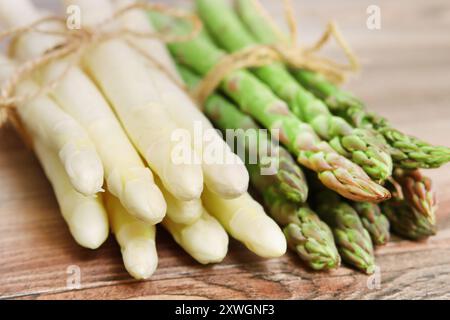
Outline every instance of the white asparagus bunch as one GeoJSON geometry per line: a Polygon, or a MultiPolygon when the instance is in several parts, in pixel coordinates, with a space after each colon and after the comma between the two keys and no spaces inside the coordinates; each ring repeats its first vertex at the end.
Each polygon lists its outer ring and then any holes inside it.
{"type": "MultiPolygon", "coordinates": [[[[180,200],[190,200],[199,198],[203,188],[203,176],[200,164],[191,160],[177,162],[173,160],[172,150],[181,143],[173,140],[172,135],[177,132],[178,127],[166,111],[166,106],[161,103],[160,94],[155,85],[156,81],[143,65],[141,56],[121,40],[112,40],[103,42],[88,52],[84,58],[84,65],[100,87],[111,103],[132,140],[151,168],[158,174],[167,190],[180,200]]],[[[101,1],[68,1],[72,4],[79,5],[84,14],[82,21],[87,25],[92,25],[101,22],[112,14],[111,8],[107,6],[100,9],[101,1]]],[[[190,150],[190,154],[195,158],[195,150],[190,150]]],[[[186,149],[191,149],[190,144],[186,149]]]]}
{"type": "MultiPolygon", "coordinates": [[[[25,126],[28,128],[30,134],[37,136],[40,140],[44,141],[55,150],[73,187],[79,192],[85,195],[93,195],[100,191],[103,183],[103,168],[98,155],[92,142],[83,128],[69,115],[62,111],[58,105],[49,97],[44,95],[36,98],[31,101],[22,103],[18,108],[18,113],[25,126]]],[[[0,54],[0,82],[3,82],[10,77],[15,70],[15,64],[4,56],[0,54]]],[[[39,90],[39,86],[31,80],[21,82],[16,89],[16,94],[21,95],[26,95],[35,92],[39,90]]]]}
{"type": "Polygon", "coordinates": [[[226,232],[219,222],[213,217],[203,210],[202,216],[196,221],[190,225],[174,223],[168,216],[163,220],[163,225],[171,234],[176,242],[190,255],[201,264],[217,263],[222,261],[227,254],[229,238],[226,232]]]}
{"type": "MultiPolygon", "coordinates": [[[[94,194],[101,189],[104,167],[108,191],[105,198],[112,229],[121,248],[123,260],[127,271],[136,279],[146,279],[155,271],[158,260],[155,243],[155,224],[161,221],[180,246],[201,264],[221,262],[228,251],[228,233],[260,256],[269,258],[281,256],[286,250],[286,241],[282,232],[273,220],[266,215],[262,207],[246,193],[249,178],[243,162],[231,150],[186,93],[171,80],[178,76],[174,64],[163,43],[154,39],[130,38],[131,45],[122,39],[109,40],[92,47],[83,58],[82,64],[87,73],[78,67],[72,68],[50,94],[42,96],[19,107],[20,116],[34,136],[36,152],[53,187],[64,217],[76,241],[87,248],[97,248],[108,236],[108,219],[101,197],[87,197],[77,192],[66,164],[74,160],[61,151],[72,143],[70,151],[79,157],[80,151],[89,150],[98,163],[87,168],[101,172],[97,189],[86,194],[94,194]],[[181,142],[173,141],[173,133],[182,128],[192,137],[182,148],[192,155],[189,162],[175,163],[174,152],[181,142]],[[172,78],[136,51],[133,46],[138,47],[171,73],[172,78]],[[198,141],[191,141],[197,133],[197,123],[204,130],[212,133],[198,141]],[[158,176],[154,178],[139,156],[138,151],[158,176]],[[211,159],[211,149],[221,155],[222,162],[211,159]],[[202,162],[194,161],[201,156],[202,162]]],[[[28,0],[16,0],[14,7],[7,4],[8,0],[0,0],[0,19],[9,27],[29,24],[42,17],[28,0]]],[[[60,42],[57,36],[32,33],[21,37],[14,47],[17,58],[26,59],[38,56],[60,42]]],[[[111,16],[113,12],[109,0],[65,0],[66,3],[81,6],[84,24],[92,26],[111,16]]],[[[42,69],[34,80],[22,81],[17,89],[17,94],[28,94],[62,74],[69,62],[61,59],[42,69]]],[[[125,15],[117,25],[148,33],[154,29],[143,11],[135,10],[125,15]]],[[[130,0],[118,0],[116,6],[128,4],[130,0]]],[[[77,174],[72,174],[72,179],[78,178],[77,174]]]]}
{"type": "MultiPolygon", "coordinates": [[[[231,151],[229,147],[217,133],[209,121],[193,102],[190,97],[163,72],[155,65],[146,59],[144,63],[148,66],[147,70],[155,80],[154,84],[160,93],[160,97],[171,117],[178,125],[188,130],[191,137],[195,137],[196,132],[196,125],[205,133],[200,144],[195,142],[192,138],[193,147],[197,153],[202,155],[203,161],[202,165],[205,183],[208,188],[225,198],[235,198],[247,191],[249,180],[249,176],[241,159],[231,151]],[[217,158],[213,158],[212,151],[216,151],[217,158]]],[[[176,73],[175,65],[164,44],[158,40],[141,38],[130,38],[129,41],[138,47],[171,74],[176,73]]],[[[134,10],[121,17],[122,25],[129,29],[151,34],[154,30],[145,12],[138,10],[134,10]]],[[[132,0],[118,0],[115,8],[130,4],[132,0]]],[[[106,5],[109,0],[102,0],[106,5]]]]}
{"type": "Polygon", "coordinates": [[[157,267],[158,259],[155,242],[156,228],[154,225],[150,225],[143,222],[130,215],[122,205],[118,199],[108,192],[105,193],[105,203],[109,217],[112,231],[120,247],[124,264],[127,271],[136,279],[147,279],[153,274],[157,267]]]}
{"type": "Polygon", "coordinates": [[[216,218],[217,218],[231,236],[240,241],[250,250],[261,257],[270,258],[281,257],[286,251],[287,247],[286,240],[283,233],[279,227],[265,212],[262,206],[257,202],[247,193],[236,199],[223,199],[206,188],[201,198],[206,209],[216,218]]]}
{"type": "Polygon", "coordinates": [[[73,187],[68,178],[66,173],[59,160],[54,150],[48,147],[40,138],[34,137],[33,141],[36,154],[44,170],[44,171],[52,186],[63,217],[67,224],[72,235],[77,243],[85,248],[94,249],[98,248],[107,238],[109,233],[108,218],[100,195],[95,197],[87,197],[77,192],[73,187]]]}
{"type": "MultiPolygon", "coordinates": [[[[93,141],[104,168],[106,176],[107,187],[121,202],[129,212],[144,221],[155,224],[161,221],[165,214],[166,206],[160,190],[155,185],[151,171],[145,167],[137,152],[129,140],[106,100],[89,77],[77,67],[73,67],[66,75],[51,94],[61,107],[85,128],[93,141]]],[[[28,59],[38,56],[59,43],[60,39],[55,36],[44,35],[37,33],[31,33],[21,38],[15,47],[15,54],[23,59],[28,59]]],[[[17,23],[31,23],[42,17],[28,1],[16,1],[14,6],[6,5],[6,0],[0,0],[0,18],[11,27],[17,27],[17,23]]],[[[64,60],[52,63],[41,71],[39,79],[41,83],[47,83],[63,73],[69,62],[64,60]]],[[[75,178],[87,176],[96,166],[87,162],[83,167],[72,174],[75,178]]],[[[50,119],[59,112],[48,112],[42,115],[50,119]]],[[[103,185],[103,175],[98,179],[98,185],[103,185]]],[[[77,133],[72,128],[68,127],[66,131],[77,133]]],[[[87,161],[77,161],[79,167],[87,161]]],[[[31,102],[31,104],[41,104],[39,100],[31,102]]],[[[88,144],[78,143],[81,147],[88,144]]],[[[29,85],[27,90],[33,92],[29,85]]],[[[22,116],[22,108],[18,108],[22,116]]],[[[37,119],[32,115],[33,121],[37,119]]]]}

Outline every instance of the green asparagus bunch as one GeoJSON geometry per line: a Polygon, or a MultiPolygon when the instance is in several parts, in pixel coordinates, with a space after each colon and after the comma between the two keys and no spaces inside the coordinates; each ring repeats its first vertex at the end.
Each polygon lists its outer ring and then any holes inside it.
{"type": "MultiPolygon", "coordinates": [[[[387,120],[368,112],[361,101],[348,92],[334,85],[321,75],[307,70],[292,70],[293,74],[302,85],[324,101],[333,114],[346,120],[355,127],[360,128],[375,129],[389,143],[391,156],[398,167],[409,169],[438,167],[450,160],[450,148],[434,146],[402,133],[391,126],[387,120]]],[[[434,214],[436,207],[435,197],[431,190],[431,184],[429,179],[425,178],[417,171],[412,171],[396,169],[394,175],[403,192],[405,199],[397,194],[390,200],[381,204],[382,210],[389,218],[393,231],[406,237],[414,239],[423,238],[434,234],[435,230],[434,214]]],[[[262,6],[256,0],[236,0],[236,9],[241,19],[251,32],[260,42],[270,44],[278,41],[285,42],[289,40],[268,17],[262,6]]],[[[366,229],[371,230],[367,224],[366,229]]]]}
{"type": "Polygon", "coordinates": [[[385,215],[382,214],[380,207],[376,204],[368,202],[354,202],[351,206],[355,209],[359,216],[365,229],[369,232],[371,238],[374,245],[382,245],[386,244],[389,240],[390,236],[390,227],[389,222],[385,215]]]}
{"type": "MultiPolygon", "coordinates": [[[[260,159],[252,164],[245,160],[250,173],[251,183],[262,196],[266,207],[271,215],[279,225],[283,227],[288,244],[308,266],[315,270],[325,270],[335,268],[340,265],[340,257],[337,251],[331,231],[327,225],[310,209],[305,204],[307,197],[308,189],[304,174],[287,151],[282,147],[272,145],[272,151],[277,148],[277,152],[270,152],[269,159],[260,159]],[[263,174],[262,170],[268,163],[279,161],[279,166],[273,175],[263,174]]],[[[218,94],[212,94],[205,102],[204,111],[217,128],[223,131],[227,129],[258,129],[258,125],[248,116],[244,114],[228,100],[218,94]]],[[[249,143],[268,139],[265,135],[259,135],[257,130],[258,139],[245,139],[245,135],[237,135],[237,143],[246,147],[249,153],[257,153],[258,145],[249,143]]],[[[178,70],[188,87],[195,88],[200,78],[183,66],[178,66],[178,70]]]]}
{"type": "MultiPolygon", "coordinates": [[[[234,146],[230,146],[236,150],[246,149],[246,159],[243,159],[248,169],[252,181],[264,188],[276,185],[280,193],[289,200],[296,203],[302,203],[306,202],[308,194],[308,187],[303,173],[287,150],[278,145],[275,145],[269,137],[261,131],[259,126],[254,122],[252,118],[239,111],[236,106],[219,94],[212,94],[206,101],[204,105],[204,113],[213,123],[216,127],[224,132],[228,129],[234,129],[236,134],[236,140],[234,146]],[[267,171],[263,178],[260,178],[263,171],[267,171]],[[263,170],[272,168],[273,172],[268,172],[271,170],[263,170]]],[[[185,67],[178,65],[179,72],[187,86],[192,89],[198,84],[201,78],[185,67]]]]}
{"type": "MultiPolygon", "coordinates": [[[[329,142],[333,149],[362,167],[372,178],[378,181],[383,181],[392,174],[392,161],[384,141],[380,141],[372,131],[364,129],[355,129],[343,119],[332,115],[324,103],[300,85],[283,64],[279,63],[268,65],[252,69],[257,77],[266,84],[281,98],[286,101],[292,113],[312,127],[319,137],[329,142]]],[[[205,25],[218,43],[229,52],[234,52],[258,44],[257,40],[250,34],[229,6],[224,1],[218,0],[214,1],[202,0],[196,0],[197,10],[205,25]]],[[[253,28],[258,28],[256,24],[253,28]]]]}
{"type": "Polygon", "coordinates": [[[317,191],[314,201],[314,207],[320,218],[326,222],[331,228],[333,232],[338,250],[343,260],[350,265],[368,274],[373,273],[375,268],[374,252],[371,237],[368,232],[364,227],[362,222],[357,212],[346,202],[342,201],[338,195],[330,190],[321,189],[317,191]]]}
{"type": "MultiPolygon", "coordinates": [[[[391,196],[386,189],[372,181],[360,167],[334,151],[329,144],[319,138],[308,124],[302,122],[290,112],[285,102],[281,100],[263,83],[247,71],[239,70],[229,73],[222,82],[221,88],[228,96],[234,100],[242,111],[250,115],[267,129],[280,129],[279,139],[296,158],[298,162],[316,172],[323,184],[350,199],[357,201],[383,201],[391,196]]],[[[216,47],[205,32],[194,38],[188,41],[169,44],[169,48],[177,60],[202,75],[207,74],[227,53],[216,47]]],[[[190,24],[153,12],[151,15],[153,23],[158,30],[162,30],[176,34],[188,34],[192,27],[190,24]]]]}

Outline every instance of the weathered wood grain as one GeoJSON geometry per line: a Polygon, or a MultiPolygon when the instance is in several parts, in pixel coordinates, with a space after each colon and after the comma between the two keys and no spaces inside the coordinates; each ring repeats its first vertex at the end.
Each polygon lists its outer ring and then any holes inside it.
{"type": "MultiPolygon", "coordinates": [[[[369,289],[367,283],[368,277],[345,267],[329,273],[310,272],[291,253],[280,259],[263,260],[250,253],[240,244],[231,241],[229,255],[222,264],[207,267],[198,265],[174,243],[168,234],[160,229],[157,238],[160,265],[152,280],[141,282],[132,281],[124,269],[117,244],[111,239],[97,251],[91,251],[78,247],[71,238],[58,210],[52,191],[32,153],[25,148],[12,130],[3,128],[0,132],[0,237],[0,297],[30,299],[133,299],[182,298],[199,299],[210,298],[355,299],[450,298],[450,166],[428,172],[434,180],[440,203],[438,215],[439,234],[425,242],[415,243],[394,238],[388,245],[377,250],[377,264],[380,268],[381,283],[379,289],[369,289]],[[82,290],[67,290],[67,269],[71,264],[81,268],[82,290]]],[[[445,0],[419,0],[377,1],[382,10],[382,30],[370,31],[365,27],[366,9],[373,2],[368,0],[330,0],[308,1],[294,1],[299,15],[301,39],[307,42],[316,38],[327,20],[333,18],[339,22],[345,34],[361,58],[364,66],[363,72],[348,84],[373,109],[388,117],[400,128],[434,143],[450,146],[450,37],[448,33],[450,25],[450,4],[445,0]]],[[[283,10],[272,0],[265,2],[280,19],[283,10]]],[[[39,5],[54,5],[56,0],[38,0],[39,5]]],[[[184,2],[171,0],[166,3],[184,2]]],[[[337,52],[332,47],[329,52],[337,52]]]]}

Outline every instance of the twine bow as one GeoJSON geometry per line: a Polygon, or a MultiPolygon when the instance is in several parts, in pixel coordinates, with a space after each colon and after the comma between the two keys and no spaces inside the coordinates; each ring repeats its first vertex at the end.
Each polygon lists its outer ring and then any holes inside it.
{"type": "Polygon", "coordinates": [[[20,65],[2,86],[0,94],[0,128],[9,120],[21,133],[23,128],[17,115],[15,108],[20,104],[34,99],[53,90],[67,74],[72,67],[78,64],[88,49],[93,45],[113,39],[121,38],[147,58],[155,62],[150,56],[145,54],[131,42],[126,37],[153,38],[165,42],[173,42],[186,41],[196,36],[202,27],[202,23],[196,15],[160,4],[153,4],[141,2],[136,2],[115,11],[113,15],[95,26],[71,30],[66,27],[66,19],[55,16],[45,17],[27,26],[0,32],[0,42],[12,38],[7,51],[12,55],[16,41],[19,37],[33,32],[48,35],[58,36],[63,39],[60,43],[46,51],[40,56],[29,60],[20,65]],[[157,32],[141,32],[125,28],[113,28],[117,19],[133,9],[139,9],[155,11],[192,23],[193,27],[191,33],[184,35],[174,35],[157,32]],[[15,88],[23,80],[31,76],[37,70],[53,62],[65,58],[69,59],[67,66],[61,74],[53,80],[42,86],[35,92],[20,96],[14,95],[15,88]],[[59,24],[61,28],[43,29],[42,27],[49,23],[59,24]]]}
{"type": "Polygon", "coordinates": [[[291,0],[283,0],[285,12],[285,18],[290,30],[288,40],[277,27],[275,23],[257,0],[253,0],[257,9],[278,36],[280,42],[272,44],[268,44],[254,45],[223,57],[219,63],[213,68],[208,73],[195,89],[192,91],[192,97],[202,105],[207,98],[220,84],[227,75],[236,70],[244,68],[259,67],[277,62],[282,62],[295,69],[306,69],[320,73],[329,80],[335,83],[340,83],[344,81],[347,73],[351,71],[356,72],[359,68],[359,64],[356,57],[345,40],[334,21],[329,22],[326,29],[320,38],[311,46],[304,47],[297,44],[298,34],[298,26],[294,14],[293,6],[291,0]],[[349,61],[349,64],[341,64],[318,54],[325,44],[328,43],[333,36],[349,61]]]}

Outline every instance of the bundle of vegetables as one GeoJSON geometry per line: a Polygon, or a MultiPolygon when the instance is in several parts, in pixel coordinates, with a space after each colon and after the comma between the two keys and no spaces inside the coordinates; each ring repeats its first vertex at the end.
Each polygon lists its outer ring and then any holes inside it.
{"type": "MultiPolygon", "coordinates": [[[[256,164],[246,162],[252,185],[259,193],[270,214],[283,228],[289,245],[309,267],[318,270],[332,269],[339,266],[341,257],[345,263],[370,274],[375,270],[374,246],[387,244],[390,237],[390,222],[395,233],[411,238],[418,238],[407,233],[431,235],[436,222],[431,219],[426,220],[426,215],[434,216],[435,200],[427,179],[414,172],[398,169],[418,158],[412,151],[407,156],[409,160],[399,161],[398,153],[407,149],[387,139],[383,131],[373,126],[361,126],[339,113],[335,112],[326,99],[298,78],[297,72],[314,73],[306,70],[290,70],[280,62],[253,68],[249,71],[232,69],[224,78],[218,89],[230,99],[221,96],[219,92],[209,96],[204,104],[204,112],[218,129],[254,129],[260,127],[281,129],[280,141],[288,150],[277,146],[271,155],[277,155],[272,159],[261,157],[256,164]],[[348,171],[341,176],[335,171],[328,169],[325,179],[323,169],[306,160],[305,153],[316,160],[321,152],[321,165],[325,164],[331,154],[335,157],[346,157],[354,163],[340,159],[340,172],[348,171]],[[306,180],[296,173],[299,169],[287,152],[295,156],[300,165],[318,173],[318,179],[311,176],[308,180],[315,186],[310,192],[310,204],[317,214],[306,204],[306,191],[306,180]],[[388,188],[394,195],[393,200],[387,200],[388,196],[376,196],[377,191],[382,193],[382,187],[368,187],[372,182],[359,173],[362,169],[378,184],[389,179],[388,188]],[[281,166],[273,176],[263,174],[264,164],[276,162],[281,166]],[[394,208],[400,202],[402,206],[397,216],[394,208]],[[395,191],[402,187],[408,189],[399,195],[395,191]],[[397,168],[393,174],[392,156],[397,168]],[[420,217],[416,217],[418,212],[428,212],[420,217]],[[430,222],[427,229],[422,220],[430,222]],[[330,183],[330,178],[341,183],[330,183]],[[375,203],[384,200],[380,206],[375,203]],[[347,180],[339,179],[346,175],[347,180]],[[335,191],[327,190],[325,186],[335,191]]],[[[282,39],[267,21],[267,13],[262,13],[256,1],[236,0],[238,16],[223,0],[212,1],[196,0],[196,9],[206,28],[198,36],[188,41],[167,44],[168,48],[180,65],[178,69],[190,89],[195,93],[202,76],[206,76],[228,56],[225,50],[231,53],[250,48],[259,43],[272,43],[282,39]]],[[[157,13],[150,13],[150,18],[157,29],[180,34],[189,32],[190,25],[157,13]]],[[[449,150],[443,147],[430,147],[435,158],[434,163],[442,164],[446,161],[443,155],[449,150]]],[[[250,154],[256,153],[257,146],[245,145],[249,140],[244,132],[238,139],[250,154]]],[[[266,138],[258,136],[257,142],[266,138]]]]}
{"type": "MultiPolygon", "coordinates": [[[[256,0],[235,0],[237,13],[222,0],[195,0],[197,12],[205,27],[197,34],[189,14],[172,14],[173,10],[150,11],[150,20],[142,5],[137,6],[130,0],[61,0],[81,7],[83,28],[93,34],[81,48],[59,59],[51,58],[52,52],[71,45],[63,26],[57,23],[38,23],[39,28],[21,29],[10,48],[11,59],[0,55],[0,81],[8,88],[15,79],[13,94],[21,99],[14,101],[18,116],[32,142],[32,146],[53,188],[63,216],[75,240],[83,247],[96,249],[107,239],[110,228],[120,246],[125,267],[134,278],[149,278],[157,268],[156,225],[160,223],[183,249],[201,264],[221,262],[227,254],[229,235],[241,242],[251,251],[264,258],[283,256],[288,246],[313,270],[336,269],[342,261],[366,273],[375,271],[374,246],[385,244],[389,239],[389,225],[396,234],[412,239],[422,239],[435,233],[435,200],[430,181],[414,168],[437,167],[450,160],[449,148],[431,146],[394,129],[384,120],[368,113],[357,99],[311,70],[294,70],[280,62],[249,69],[232,69],[200,108],[178,82],[184,81],[192,91],[229,54],[257,45],[288,41],[267,19],[256,0]],[[157,36],[141,36],[171,34],[175,40],[166,46],[157,36]],[[250,181],[264,208],[246,192],[250,181]],[[224,133],[234,129],[233,139],[224,141],[213,125],[224,133]],[[25,78],[16,78],[20,71],[37,65],[25,78]],[[259,129],[279,129],[279,136],[269,135],[259,129]],[[197,141],[198,126],[209,135],[197,141]],[[178,161],[180,150],[189,156],[178,161]]],[[[32,25],[45,17],[27,0],[16,0],[13,7],[7,0],[0,0],[0,23],[11,29],[32,25]]]]}

